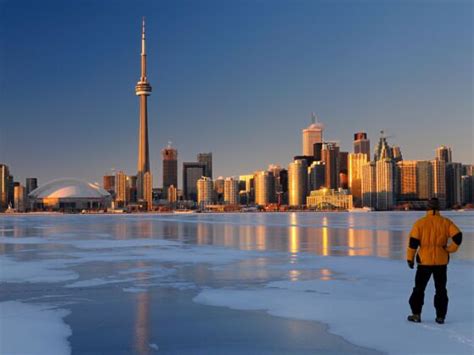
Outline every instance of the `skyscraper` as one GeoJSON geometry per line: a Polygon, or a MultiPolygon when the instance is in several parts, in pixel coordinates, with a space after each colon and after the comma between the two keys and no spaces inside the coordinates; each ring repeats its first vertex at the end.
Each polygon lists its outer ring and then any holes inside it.
{"type": "Polygon", "coordinates": [[[199,179],[198,180],[196,184],[197,192],[197,201],[200,207],[202,208],[208,205],[213,203],[214,199],[214,195],[213,182],[211,178],[204,176],[199,179]]]}
{"type": "Polygon", "coordinates": [[[462,201],[461,188],[462,164],[454,162],[446,163],[446,187],[447,207],[453,207],[461,205],[462,201]]]}
{"type": "Polygon", "coordinates": [[[14,207],[17,212],[24,212],[26,208],[26,191],[25,187],[20,184],[19,182],[15,182],[14,185],[14,207]]]}
{"type": "Polygon", "coordinates": [[[361,185],[362,202],[362,206],[367,207],[375,208],[377,203],[377,186],[376,167],[376,163],[368,161],[367,163],[362,166],[361,185]]]}
{"type": "Polygon", "coordinates": [[[392,148],[388,145],[387,138],[384,134],[384,131],[380,131],[381,135],[374,155],[374,160],[377,161],[383,158],[382,157],[393,159],[393,153],[392,148]]]}
{"type": "Polygon", "coordinates": [[[128,203],[127,194],[127,176],[124,172],[120,171],[116,173],[114,181],[115,183],[114,187],[115,193],[115,202],[117,203],[117,207],[124,207],[128,203]]]}
{"type": "Polygon", "coordinates": [[[409,160],[400,161],[396,164],[398,176],[398,180],[399,186],[398,191],[399,193],[398,200],[403,201],[411,201],[416,200],[418,196],[417,161],[409,160]]]}
{"type": "Polygon", "coordinates": [[[259,171],[255,173],[254,181],[255,187],[255,205],[266,205],[275,202],[275,179],[273,173],[266,171],[259,171]]]}
{"type": "Polygon", "coordinates": [[[369,159],[370,155],[370,141],[367,137],[367,133],[363,132],[358,132],[354,134],[354,139],[353,143],[354,149],[354,153],[357,154],[359,153],[366,154],[369,159]]]}
{"type": "Polygon", "coordinates": [[[290,206],[301,206],[306,204],[307,188],[308,184],[307,183],[308,174],[307,171],[307,164],[305,160],[299,159],[290,163],[288,169],[288,196],[290,206]]]}
{"type": "Polygon", "coordinates": [[[178,174],[177,165],[178,153],[176,149],[170,146],[172,145],[168,143],[168,146],[161,151],[162,155],[163,173],[163,192],[166,196],[168,187],[172,185],[177,188],[178,186],[178,174]]]}
{"type": "Polygon", "coordinates": [[[224,199],[225,179],[221,176],[214,180],[214,184],[215,200],[218,202],[216,203],[221,203],[225,200],[224,199]]]}
{"type": "Polygon", "coordinates": [[[114,196],[115,192],[115,176],[113,175],[104,175],[103,178],[103,188],[113,196],[114,196]]]}
{"type": "Polygon", "coordinates": [[[379,210],[388,210],[392,208],[394,204],[395,200],[395,192],[394,161],[389,158],[380,158],[376,163],[376,187],[377,197],[376,208],[379,210]]]}
{"type": "Polygon", "coordinates": [[[443,145],[436,149],[436,159],[443,161],[446,163],[448,163],[452,162],[452,153],[451,148],[443,145]]]}
{"type": "Polygon", "coordinates": [[[398,162],[403,160],[403,158],[400,147],[398,146],[394,146],[390,149],[392,149],[392,157],[394,161],[394,162],[398,162]]]}
{"type": "Polygon", "coordinates": [[[210,152],[208,153],[199,153],[197,156],[197,161],[205,166],[204,171],[204,176],[208,177],[212,179],[213,178],[212,157],[212,153],[210,152]]]}
{"type": "Polygon", "coordinates": [[[339,178],[338,187],[344,189],[348,189],[348,152],[340,152],[339,155],[339,178]]]}
{"type": "Polygon", "coordinates": [[[1,164],[0,165],[0,210],[4,210],[4,209],[8,208],[9,201],[10,179],[9,169],[7,165],[1,164]]]}
{"type": "Polygon", "coordinates": [[[146,64],[145,32],[145,22],[143,18],[142,28],[141,45],[141,76],[135,88],[136,94],[139,98],[140,105],[139,124],[138,162],[137,167],[137,199],[140,200],[145,199],[145,195],[150,193],[144,190],[144,174],[150,171],[149,154],[148,131],[147,97],[151,94],[152,88],[147,79],[146,64]]]}
{"type": "Polygon", "coordinates": [[[238,180],[231,177],[229,177],[225,179],[224,186],[224,203],[226,204],[233,205],[237,205],[240,203],[239,198],[239,182],[238,180]]]}
{"type": "Polygon", "coordinates": [[[320,189],[325,186],[325,163],[321,161],[314,161],[308,169],[308,179],[309,191],[312,191],[320,189]]]}
{"type": "Polygon", "coordinates": [[[204,176],[205,166],[204,164],[196,162],[183,162],[183,172],[182,176],[183,180],[183,196],[185,200],[191,200],[197,202],[197,182],[200,178],[204,176]]]}
{"type": "Polygon", "coordinates": [[[432,192],[433,188],[432,187],[433,181],[431,165],[429,161],[417,161],[417,198],[420,200],[429,200],[432,196],[432,192]]]}
{"type": "Polygon", "coordinates": [[[326,173],[325,184],[326,188],[331,189],[337,190],[339,186],[340,158],[339,155],[339,146],[334,142],[326,142],[323,144],[322,155],[322,159],[325,163],[326,168],[326,173]]]}
{"type": "Polygon", "coordinates": [[[446,207],[446,162],[443,160],[436,159],[431,161],[432,173],[432,182],[433,182],[432,186],[433,190],[432,193],[432,197],[435,197],[439,199],[440,208],[442,209],[446,207]]]}
{"type": "Polygon", "coordinates": [[[153,178],[150,170],[143,175],[144,193],[143,199],[146,203],[146,210],[151,211],[153,208],[153,178]]]}
{"type": "Polygon", "coordinates": [[[26,178],[25,184],[26,192],[27,197],[31,191],[35,190],[38,186],[38,182],[37,178],[26,178]]]}
{"type": "Polygon", "coordinates": [[[316,115],[312,112],[311,124],[306,128],[302,130],[302,152],[303,156],[313,156],[314,152],[313,147],[315,143],[321,143],[323,140],[323,135],[324,125],[321,123],[316,121],[316,115]]]}
{"type": "Polygon", "coordinates": [[[348,185],[354,200],[354,204],[357,208],[362,206],[362,169],[365,164],[367,164],[369,155],[365,153],[351,153],[348,157],[348,185]]]}

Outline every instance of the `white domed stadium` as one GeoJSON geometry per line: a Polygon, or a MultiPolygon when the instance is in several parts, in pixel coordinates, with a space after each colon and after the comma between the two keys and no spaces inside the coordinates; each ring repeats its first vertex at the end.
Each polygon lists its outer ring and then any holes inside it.
{"type": "Polygon", "coordinates": [[[51,181],[39,187],[31,192],[28,196],[33,210],[51,210],[70,211],[93,210],[103,209],[107,208],[111,200],[111,195],[106,191],[98,186],[79,179],[69,178],[64,178],[51,181]]]}

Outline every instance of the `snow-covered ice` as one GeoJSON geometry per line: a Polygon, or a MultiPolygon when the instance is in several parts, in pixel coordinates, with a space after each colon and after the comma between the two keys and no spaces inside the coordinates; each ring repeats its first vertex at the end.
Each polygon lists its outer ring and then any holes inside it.
{"type": "Polygon", "coordinates": [[[409,313],[408,299],[413,284],[414,272],[407,267],[404,261],[362,257],[324,257],[306,256],[299,262],[284,266],[288,272],[309,269],[320,269],[321,277],[313,280],[281,281],[268,282],[264,287],[249,289],[228,288],[203,290],[193,299],[197,302],[208,305],[222,306],[240,310],[264,310],[273,315],[288,318],[319,321],[328,324],[330,332],[342,336],[354,344],[376,349],[392,354],[474,354],[474,315],[473,264],[464,262],[451,263],[448,273],[450,304],[446,324],[441,326],[434,323],[433,288],[432,282],[428,285],[422,317],[423,324],[413,324],[406,321],[406,317],[409,313]]]}
{"type": "Polygon", "coordinates": [[[0,302],[0,354],[11,355],[43,354],[54,355],[70,354],[71,350],[67,339],[72,333],[71,328],[62,320],[70,313],[64,309],[57,309],[47,305],[29,304],[16,301],[7,301],[5,302],[0,302]]]}

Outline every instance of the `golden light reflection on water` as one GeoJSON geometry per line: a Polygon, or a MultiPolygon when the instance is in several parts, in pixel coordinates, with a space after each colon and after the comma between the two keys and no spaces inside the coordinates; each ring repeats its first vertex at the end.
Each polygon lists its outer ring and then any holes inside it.
{"type": "MultiPolygon", "coordinates": [[[[148,355],[150,352],[149,344],[150,332],[150,296],[147,289],[142,292],[136,294],[136,316],[134,328],[134,332],[135,346],[136,352],[140,355],[148,355]]],[[[144,279],[149,275],[145,272],[140,272],[137,275],[137,280],[144,279]]],[[[147,266],[144,262],[139,262],[136,264],[137,268],[141,269],[147,266]]]]}
{"type": "Polygon", "coordinates": [[[330,280],[332,280],[332,274],[333,274],[329,269],[325,268],[324,268],[320,270],[321,275],[320,279],[325,281],[330,280]]]}
{"type": "Polygon", "coordinates": [[[291,213],[290,216],[290,221],[288,247],[288,251],[294,254],[298,253],[300,248],[300,240],[299,235],[300,227],[298,226],[298,222],[296,213],[291,213]]]}
{"type": "Polygon", "coordinates": [[[290,269],[289,274],[290,281],[298,281],[299,279],[300,274],[301,276],[301,271],[297,270],[291,270],[290,269]]]}

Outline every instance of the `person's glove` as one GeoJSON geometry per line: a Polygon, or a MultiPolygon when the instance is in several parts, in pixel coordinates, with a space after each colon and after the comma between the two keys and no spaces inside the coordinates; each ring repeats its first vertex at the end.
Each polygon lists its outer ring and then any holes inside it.
{"type": "Polygon", "coordinates": [[[414,261],[408,260],[407,261],[408,267],[411,269],[415,268],[414,267],[414,261]]]}

